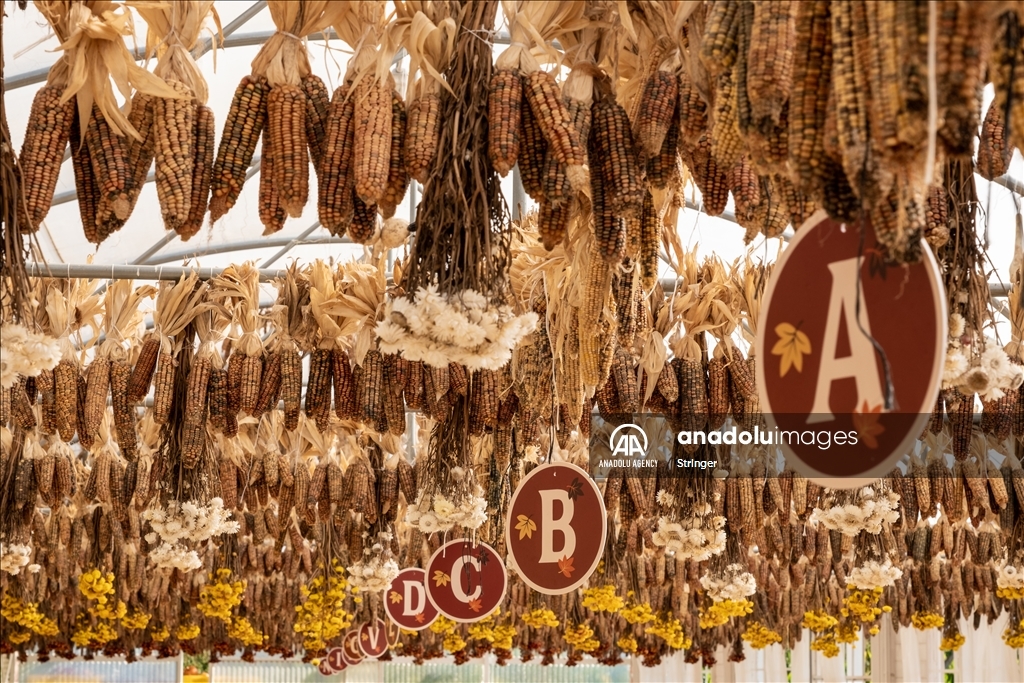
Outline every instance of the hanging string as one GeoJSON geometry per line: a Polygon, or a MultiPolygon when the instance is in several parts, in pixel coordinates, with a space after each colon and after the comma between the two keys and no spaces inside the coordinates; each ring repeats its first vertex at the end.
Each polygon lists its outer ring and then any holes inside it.
{"type": "MultiPolygon", "coordinates": [[[[896,409],[894,386],[892,381],[891,368],[886,352],[879,342],[864,328],[861,318],[862,263],[865,243],[866,226],[864,220],[864,210],[861,206],[858,218],[859,240],[858,247],[856,277],[855,316],[858,328],[863,335],[869,340],[882,363],[885,387],[883,399],[885,411],[890,412],[896,409]]],[[[865,157],[865,166],[867,165],[866,161],[870,154],[865,157]]]]}
{"type": "Polygon", "coordinates": [[[928,111],[928,140],[924,181],[926,187],[931,185],[933,178],[936,159],[936,141],[938,122],[937,60],[938,9],[936,0],[930,0],[928,4],[928,51],[927,55],[928,111]]]}

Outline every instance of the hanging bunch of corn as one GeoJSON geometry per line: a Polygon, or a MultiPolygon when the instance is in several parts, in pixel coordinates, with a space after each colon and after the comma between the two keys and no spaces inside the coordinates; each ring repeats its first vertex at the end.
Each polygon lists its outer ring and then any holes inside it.
{"type": "Polygon", "coordinates": [[[185,332],[196,316],[205,311],[204,301],[208,288],[206,283],[200,283],[197,276],[193,273],[183,277],[176,283],[163,283],[158,294],[154,314],[154,336],[146,340],[137,360],[130,385],[132,397],[145,396],[149,389],[151,379],[153,387],[153,418],[157,425],[163,425],[170,417],[174,398],[174,379],[178,363],[177,358],[186,341],[185,332]],[[152,358],[153,354],[158,356],[154,366],[152,358]]]}
{"type": "Polygon", "coordinates": [[[708,362],[708,420],[710,429],[719,429],[730,414],[729,369],[734,357],[743,358],[736,346],[734,335],[741,321],[742,297],[737,288],[735,267],[730,274],[718,259],[710,259],[702,268],[703,295],[711,300],[707,322],[708,330],[715,338],[717,343],[708,362]]]}
{"type": "MultiPolygon", "coordinates": [[[[176,231],[184,241],[200,230],[206,212],[213,161],[214,122],[212,111],[207,107],[208,89],[202,73],[191,54],[209,16],[219,27],[219,20],[212,0],[189,0],[164,5],[142,2],[128,2],[129,7],[135,7],[147,24],[147,57],[158,57],[154,73],[179,95],[175,98],[158,97],[141,105],[152,106],[152,146],[156,163],[156,188],[166,229],[176,231]]],[[[149,159],[144,160],[147,170],[149,159]]]]}
{"type": "Polygon", "coordinates": [[[119,280],[110,285],[105,293],[103,327],[104,341],[96,348],[96,352],[86,371],[87,387],[84,409],[85,423],[84,443],[94,442],[100,437],[100,429],[107,411],[107,400],[112,388],[121,390],[121,395],[114,397],[114,424],[122,451],[126,457],[133,459],[137,455],[135,425],[135,408],[127,402],[127,386],[131,371],[129,351],[136,337],[143,313],[139,310],[142,301],[155,295],[156,288],[148,285],[133,289],[131,280],[119,280]],[[118,386],[111,387],[111,379],[116,377],[118,386]]]}
{"type": "Polygon", "coordinates": [[[252,263],[228,266],[228,268],[210,282],[210,300],[220,304],[230,316],[232,333],[239,335],[233,338],[228,366],[228,412],[234,415],[240,412],[250,415],[256,414],[262,378],[265,350],[259,331],[262,319],[259,307],[259,272],[252,263]]]}
{"type": "Polygon", "coordinates": [[[52,119],[52,139],[45,139],[47,149],[43,149],[44,138],[30,130],[21,162],[32,170],[32,177],[40,185],[29,190],[28,225],[33,230],[46,214],[52,197],[53,175],[58,171],[65,140],[70,139],[75,157],[75,175],[79,196],[89,198],[80,208],[87,240],[98,244],[127,221],[140,188],[134,170],[127,166],[131,146],[144,140],[136,125],[139,120],[118,107],[113,88],[114,83],[125,100],[131,100],[133,92],[155,97],[181,99],[181,95],[160,78],[142,68],[128,50],[124,38],[133,34],[130,12],[116,3],[72,3],[55,0],[41,0],[36,4],[60,40],[64,55],[51,70],[47,86],[40,91],[38,106],[39,115],[52,119]],[[78,115],[70,115],[65,108],[72,100],[78,115]],[[41,156],[57,154],[50,162],[41,156]],[[69,139],[63,137],[62,130],[68,130],[69,139]]]}
{"type": "MultiPolygon", "coordinates": [[[[231,316],[224,310],[207,309],[195,317],[194,326],[199,345],[189,365],[186,386],[184,420],[180,430],[181,464],[187,470],[194,469],[200,460],[206,447],[208,416],[211,412],[210,379],[213,373],[222,371],[223,359],[217,349],[231,316]]],[[[185,352],[191,353],[190,343],[185,352]]]]}
{"type": "MultiPolygon", "coordinates": [[[[682,324],[669,341],[674,357],[672,365],[677,374],[679,398],[675,410],[681,430],[692,432],[702,431],[707,427],[709,412],[705,333],[716,326],[710,321],[713,297],[709,295],[714,291],[712,284],[704,281],[705,272],[697,265],[695,255],[691,253],[685,255],[681,264],[682,270],[680,274],[686,288],[672,299],[672,317],[682,324]]],[[[683,446],[689,453],[697,447],[683,446]]]]}
{"type": "Polygon", "coordinates": [[[276,323],[273,341],[270,346],[272,353],[276,354],[280,368],[280,397],[283,402],[284,417],[283,426],[286,431],[294,431],[298,428],[302,394],[302,367],[301,352],[308,350],[311,338],[316,331],[307,313],[310,297],[310,285],[305,272],[299,270],[298,265],[293,263],[287,270],[284,279],[278,282],[278,299],[271,313],[276,323]]]}
{"type": "Polygon", "coordinates": [[[407,121],[402,153],[406,169],[410,177],[422,184],[426,182],[437,151],[440,128],[440,92],[450,89],[443,76],[451,58],[459,18],[451,16],[452,7],[446,3],[424,2],[420,0],[403,0],[394,3],[399,23],[404,21],[409,23],[405,47],[410,57],[409,78],[406,91],[407,121]]]}
{"type": "MultiPolygon", "coordinates": [[[[756,361],[752,354],[746,358],[735,344],[728,344],[727,368],[729,373],[729,382],[733,416],[744,425],[752,426],[760,420],[759,409],[759,398],[755,380],[756,374],[756,361]]],[[[739,331],[752,350],[758,327],[760,316],[761,304],[771,269],[770,265],[755,262],[748,257],[744,262],[742,268],[735,271],[732,278],[735,289],[739,296],[740,306],[745,324],[738,327],[739,331]]]]}
{"type": "MultiPolygon", "coordinates": [[[[506,23],[512,36],[511,45],[497,57],[491,80],[488,107],[488,154],[496,171],[503,176],[519,161],[524,168],[531,167],[540,171],[544,164],[544,157],[549,149],[557,162],[565,167],[565,175],[573,188],[581,189],[586,185],[585,151],[571,114],[552,74],[541,70],[541,65],[533,50],[544,56],[544,61],[559,62],[561,58],[550,44],[559,37],[583,28],[590,22],[584,16],[585,2],[541,3],[507,0],[501,4],[506,23]],[[527,135],[538,132],[542,136],[529,147],[520,148],[527,135]],[[528,124],[535,126],[536,131],[523,129],[528,124]],[[521,151],[532,158],[520,160],[521,151]],[[528,106],[530,116],[524,115],[528,106]]],[[[533,197],[539,200],[539,193],[533,197]]]]}

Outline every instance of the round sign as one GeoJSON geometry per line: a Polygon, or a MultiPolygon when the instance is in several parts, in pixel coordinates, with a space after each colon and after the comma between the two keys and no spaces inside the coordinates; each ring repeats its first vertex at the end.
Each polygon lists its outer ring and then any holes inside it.
{"type": "Polygon", "coordinates": [[[506,522],[506,536],[509,555],[515,563],[516,571],[527,585],[540,593],[554,595],[571,592],[586,582],[597,567],[604,553],[606,529],[606,513],[602,494],[591,477],[583,469],[568,463],[549,463],[537,467],[524,477],[512,497],[506,522]]]}
{"type": "Polygon", "coordinates": [[[350,666],[357,666],[365,657],[359,645],[359,628],[353,628],[346,633],[342,642],[343,658],[346,664],[350,666]]]}
{"type": "Polygon", "coordinates": [[[773,268],[763,300],[756,341],[756,381],[768,431],[751,435],[758,444],[778,444],[792,467],[809,478],[834,488],[853,488],[888,474],[921,434],[938,397],[947,336],[947,314],[939,270],[929,247],[922,242],[923,258],[917,263],[892,265],[885,262],[873,228],[836,222],[819,210],[800,228],[773,268]]]}
{"type": "Polygon", "coordinates": [[[395,623],[389,619],[385,623],[385,631],[388,647],[395,647],[399,643],[401,636],[401,628],[395,623]]]}
{"type": "Polygon", "coordinates": [[[323,665],[326,663],[329,669],[328,674],[340,672],[346,669],[348,665],[344,659],[343,647],[333,647],[328,653],[321,663],[321,671],[323,674],[323,665]]]}
{"type": "Polygon", "coordinates": [[[426,567],[427,598],[440,613],[457,622],[467,623],[481,620],[493,612],[503,600],[507,587],[507,574],[503,561],[491,547],[483,543],[476,543],[463,539],[457,539],[444,544],[431,557],[426,567]]]}
{"type": "Polygon", "coordinates": [[[323,675],[328,676],[334,675],[336,671],[330,664],[327,658],[325,656],[320,662],[317,667],[318,671],[323,675]]]}
{"type": "Polygon", "coordinates": [[[385,622],[380,619],[376,619],[371,623],[363,624],[359,629],[359,646],[363,654],[370,658],[378,658],[386,652],[388,645],[385,622]]]}
{"type": "Polygon", "coordinates": [[[419,567],[404,568],[393,580],[385,594],[385,611],[391,621],[399,627],[415,631],[422,630],[430,626],[437,617],[438,611],[428,599],[426,588],[426,572],[419,567]]]}

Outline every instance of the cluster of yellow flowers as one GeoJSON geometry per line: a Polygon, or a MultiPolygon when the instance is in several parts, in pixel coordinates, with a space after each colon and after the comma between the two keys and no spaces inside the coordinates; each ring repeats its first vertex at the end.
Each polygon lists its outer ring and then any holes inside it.
{"type": "Polygon", "coordinates": [[[649,604],[645,603],[641,603],[624,609],[621,612],[624,619],[630,624],[644,624],[655,620],[655,615],[649,604]]]}
{"type": "Polygon", "coordinates": [[[443,642],[443,648],[449,652],[453,653],[461,651],[466,647],[467,643],[458,632],[453,630],[444,637],[443,642]]]}
{"type": "Polygon", "coordinates": [[[127,615],[127,605],[122,601],[118,600],[116,603],[100,602],[88,609],[89,613],[101,619],[113,620],[122,619],[127,615]]]}
{"type": "Polygon", "coordinates": [[[616,590],[614,584],[607,584],[602,587],[589,588],[583,591],[583,597],[582,606],[596,612],[617,612],[623,608],[625,604],[624,600],[616,594],[616,590]]]}
{"type": "Polygon", "coordinates": [[[638,645],[637,640],[631,636],[622,636],[616,641],[616,645],[624,652],[631,654],[636,652],[638,645]]]}
{"type": "Polygon", "coordinates": [[[435,634],[444,635],[452,632],[455,628],[455,622],[442,615],[438,615],[434,622],[429,626],[429,630],[435,634]]]}
{"type": "Polygon", "coordinates": [[[953,633],[955,634],[944,636],[941,640],[939,649],[942,651],[957,651],[965,642],[965,637],[959,633],[953,633]]]}
{"type": "Polygon", "coordinates": [[[913,614],[911,619],[913,627],[919,630],[926,630],[932,628],[942,628],[945,622],[942,616],[933,612],[926,612],[918,611],[913,614]]]}
{"type": "Polygon", "coordinates": [[[755,621],[748,624],[746,630],[742,633],[741,638],[750,644],[754,649],[763,649],[770,645],[781,642],[782,638],[780,634],[758,622],[759,621],[755,621]]]}
{"type": "Polygon", "coordinates": [[[823,632],[835,626],[839,621],[822,610],[806,611],[801,625],[813,632],[823,632]]]}
{"type": "Polygon", "coordinates": [[[1001,588],[997,588],[996,595],[1002,599],[1007,600],[1013,600],[1024,599],[1024,587],[1012,587],[1008,586],[1001,588]]]}
{"type": "MultiPolygon", "coordinates": [[[[231,570],[223,568],[216,571],[216,582],[206,584],[201,590],[200,597],[197,607],[207,617],[219,619],[226,623],[231,623],[231,611],[240,604],[246,587],[245,580],[230,582],[231,570]]],[[[210,580],[214,581],[214,576],[210,575],[210,580]]]]}
{"type": "Polygon", "coordinates": [[[843,607],[839,610],[842,616],[847,617],[852,615],[862,622],[867,623],[873,622],[884,612],[891,612],[891,606],[877,607],[883,592],[881,587],[868,590],[858,590],[854,585],[847,585],[848,592],[843,601],[843,607]]]}
{"type": "Polygon", "coordinates": [[[689,648],[692,643],[692,639],[688,638],[685,634],[679,620],[670,616],[663,617],[657,617],[652,625],[646,626],[646,633],[655,636],[662,638],[671,648],[678,650],[684,650],[689,648]]]}
{"type": "Polygon", "coordinates": [[[495,620],[500,614],[500,610],[496,610],[493,614],[484,619],[469,626],[468,631],[469,637],[476,640],[482,640],[492,643],[494,648],[508,650],[512,649],[512,641],[516,632],[514,627],[510,624],[495,625],[495,620]]]}
{"type": "Polygon", "coordinates": [[[590,652],[596,649],[600,645],[599,641],[593,638],[594,631],[590,626],[581,623],[574,627],[567,629],[563,636],[566,643],[573,646],[578,650],[582,652],[590,652]]]}
{"type": "Polygon", "coordinates": [[[31,637],[31,632],[44,636],[56,636],[59,632],[59,628],[54,620],[46,617],[38,611],[38,603],[23,603],[18,599],[9,595],[4,595],[0,604],[0,616],[9,621],[22,627],[27,630],[19,634],[14,634],[19,636],[21,640],[10,639],[12,643],[17,644],[25,642],[31,637]]]}
{"type": "Polygon", "coordinates": [[[522,621],[529,627],[537,629],[545,627],[558,627],[560,622],[552,610],[545,608],[539,608],[521,616],[522,621]]]}
{"type": "Polygon", "coordinates": [[[810,646],[811,650],[821,652],[826,658],[835,658],[839,653],[839,648],[834,633],[830,632],[816,638],[812,641],[810,646]]]}
{"type": "Polygon", "coordinates": [[[1024,647],[1024,618],[1017,625],[1007,628],[1002,637],[1005,644],[1014,649],[1020,648],[1024,647]]]}
{"type": "Polygon", "coordinates": [[[160,643],[166,641],[170,636],[170,632],[166,626],[161,626],[160,628],[152,631],[150,637],[152,641],[156,643],[160,643]]]}
{"type": "Polygon", "coordinates": [[[706,610],[702,607],[699,613],[700,629],[707,629],[726,624],[731,617],[742,617],[753,612],[753,602],[745,600],[724,600],[715,602],[706,610]]]}
{"type": "Polygon", "coordinates": [[[112,595],[114,592],[114,573],[108,573],[104,576],[98,569],[93,569],[82,574],[79,580],[79,590],[88,600],[94,600],[100,604],[105,604],[107,600],[107,595],[112,595]]]}
{"type": "Polygon", "coordinates": [[[32,635],[31,631],[19,631],[9,635],[7,639],[8,639],[10,643],[16,645],[24,643],[31,639],[32,635]]]}
{"type": "Polygon", "coordinates": [[[231,620],[227,630],[228,637],[238,640],[247,646],[258,646],[263,644],[265,637],[261,632],[257,632],[246,617],[236,617],[231,620]]]}
{"type": "Polygon", "coordinates": [[[131,630],[142,630],[146,628],[151,618],[149,614],[139,610],[137,610],[132,613],[121,618],[121,623],[124,628],[131,630]]]}
{"type": "Polygon", "coordinates": [[[199,636],[201,631],[200,627],[195,624],[180,624],[175,631],[175,637],[180,641],[185,641],[193,639],[199,636]]]}
{"type": "Polygon", "coordinates": [[[336,559],[332,561],[332,570],[327,581],[322,577],[315,578],[309,585],[300,589],[306,601],[295,607],[297,614],[293,630],[303,635],[305,649],[314,651],[324,649],[327,642],[338,636],[352,624],[352,617],[343,607],[349,585],[344,576],[344,569],[336,559]]]}
{"type": "MultiPolygon", "coordinates": [[[[835,636],[838,643],[854,643],[858,638],[859,626],[851,621],[844,621],[838,625],[835,631],[835,636]]],[[[873,626],[868,633],[874,635],[878,633],[878,626],[873,626]]]]}
{"type": "Polygon", "coordinates": [[[105,621],[99,621],[94,627],[90,627],[88,623],[82,623],[75,630],[71,638],[72,643],[80,647],[88,647],[106,643],[116,639],[117,635],[111,624],[105,621]]]}

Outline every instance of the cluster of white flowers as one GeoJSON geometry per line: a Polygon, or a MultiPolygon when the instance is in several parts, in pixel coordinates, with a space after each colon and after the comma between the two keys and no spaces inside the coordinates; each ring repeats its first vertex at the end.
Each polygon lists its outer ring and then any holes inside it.
{"type": "Polygon", "coordinates": [[[149,522],[152,529],[145,537],[149,545],[155,545],[159,540],[162,544],[149,554],[150,559],[157,567],[177,568],[185,572],[203,566],[197,553],[181,545],[182,540],[200,543],[222,534],[233,534],[239,530],[239,522],[230,520],[231,512],[225,509],[221,498],[212,498],[206,506],[191,502],[170,501],[166,508],[150,508],[143,512],[142,517],[149,522]]]}
{"type": "Polygon", "coordinates": [[[700,582],[705,591],[714,602],[719,602],[724,600],[739,601],[755,593],[757,589],[756,581],[753,575],[745,570],[741,564],[729,564],[724,575],[716,578],[710,575],[701,576],[700,582]]]}
{"type": "Polygon", "coordinates": [[[387,589],[399,572],[397,561],[377,555],[371,559],[359,562],[347,568],[349,582],[363,591],[372,592],[379,592],[387,589]]]}
{"type": "Polygon", "coordinates": [[[512,349],[537,326],[538,318],[533,311],[517,316],[510,306],[494,306],[481,294],[472,290],[465,290],[453,296],[441,295],[433,285],[416,291],[414,299],[402,297],[388,303],[384,319],[375,327],[383,353],[399,353],[408,360],[419,360],[433,367],[446,367],[453,362],[464,366],[469,370],[498,369],[510,360],[512,349]]]}
{"type": "MultiPolygon", "coordinates": [[[[725,528],[726,520],[724,516],[713,516],[711,506],[705,502],[695,506],[690,517],[677,521],[671,516],[660,516],[657,529],[652,535],[654,544],[676,554],[676,558],[688,558],[698,561],[707,560],[725,550],[726,538],[725,528]]],[[[671,507],[675,504],[675,496],[665,491],[659,491],[657,499],[660,504],[671,507]]]]}
{"type": "Polygon", "coordinates": [[[441,494],[433,494],[432,501],[430,496],[424,497],[421,491],[413,505],[409,506],[404,522],[417,528],[424,534],[447,531],[456,526],[460,526],[468,530],[476,530],[487,521],[487,504],[482,495],[468,495],[457,506],[441,494]]]}
{"type": "Polygon", "coordinates": [[[0,545],[0,570],[16,576],[29,564],[32,551],[31,546],[20,544],[11,544],[9,545],[0,545]]]}
{"type": "Polygon", "coordinates": [[[17,383],[19,376],[30,377],[37,376],[42,370],[51,370],[59,363],[62,354],[58,340],[47,335],[29,331],[24,326],[13,323],[5,323],[0,330],[0,388],[9,389],[17,383]]]}
{"type": "Polygon", "coordinates": [[[852,569],[848,577],[848,582],[860,590],[871,590],[894,585],[897,580],[901,578],[903,573],[901,569],[893,565],[890,559],[886,558],[884,562],[880,563],[874,560],[868,560],[858,567],[852,569]]]}
{"type": "Polygon", "coordinates": [[[170,569],[177,569],[183,573],[195,570],[203,566],[202,561],[196,551],[177,544],[164,543],[149,552],[149,561],[156,567],[170,569]]]}
{"type": "Polygon", "coordinates": [[[815,508],[812,514],[811,521],[822,524],[828,529],[841,531],[844,535],[856,536],[863,530],[873,534],[881,534],[884,523],[894,524],[899,518],[899,495],[889,489],[878,494],[870,487],[865,487],[858,495],[859,502],[833,506],[825,510],[815,508]]]}
{"type": "Polygon", "coordinates": [[[1005,396],[1005,391],[1019,388],[1024,380],[1024,368],[1012,362],[1004,350],[993,339],[987,338],[983,341],[981,354],[972,351],[972,337],[965,334],[965,320],[959,313],[953,313],[950,318],[947,351],[943,369],[942,387],[946,389],[956,388],[967,396],[978,394],[984,400],[996,400],[1005,396]]]}
{"type": "Polygon", "coordinates": [[[1006,564],[999,569],[997,576],[997,588],[1002,589],[1009,589],[1024,590],[1024,569],[1018,567],[1011,564],[1006,564]]]}

